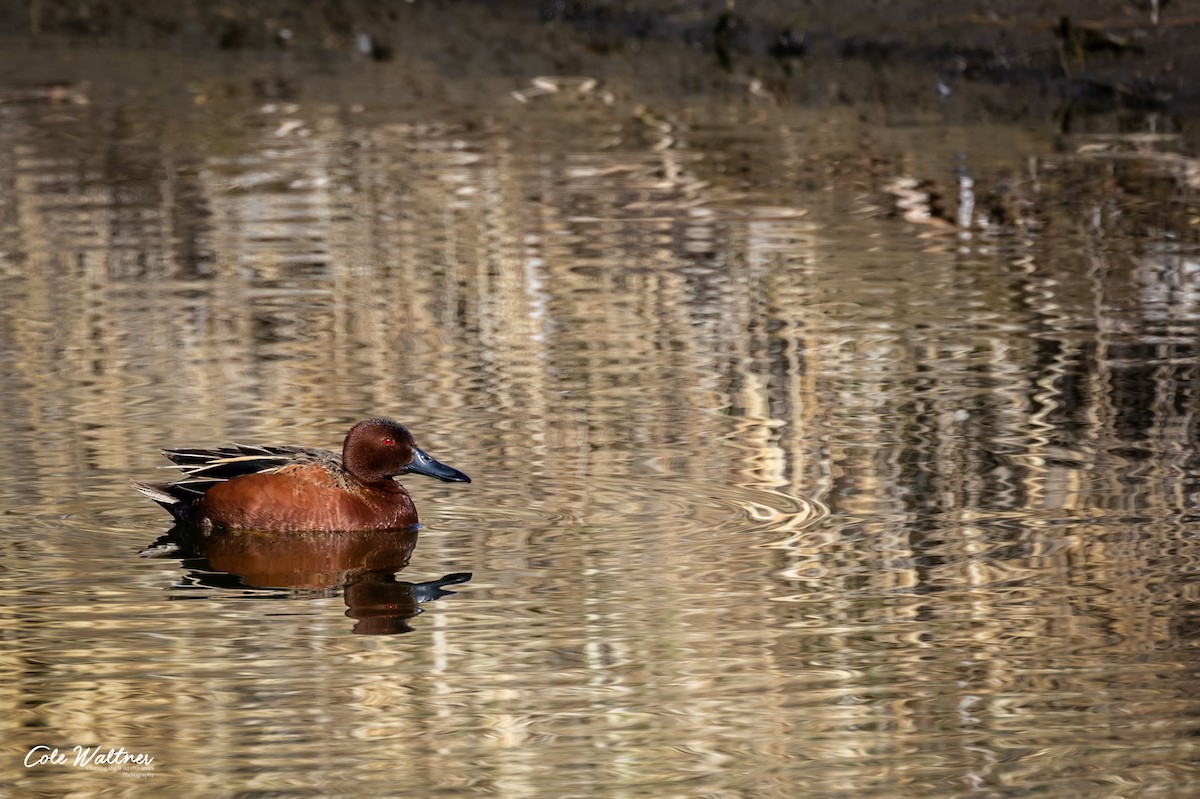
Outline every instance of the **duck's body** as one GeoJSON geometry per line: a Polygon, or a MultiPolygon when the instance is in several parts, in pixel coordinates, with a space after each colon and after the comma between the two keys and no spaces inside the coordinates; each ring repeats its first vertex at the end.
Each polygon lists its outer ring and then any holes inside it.
{"type": "Polygon", "coordinates": [[[440,463],[416,447],[411,434],[400,423],[385,419],[373,419],[358,423],[346,437],[341,456],[329,451],[290,446],[234,446],[211,449],[168,449],[162,452],[184,472],[183,480],[162,484],[135,483],[138,489],[167,509],[178,522],[225,528],[277,531],[326,530],[356,531],[412,527],[419,522],[410,494],[392,478],[405,473],[425,474],[449,482],[471,482],[466,474],[440,463]]]}

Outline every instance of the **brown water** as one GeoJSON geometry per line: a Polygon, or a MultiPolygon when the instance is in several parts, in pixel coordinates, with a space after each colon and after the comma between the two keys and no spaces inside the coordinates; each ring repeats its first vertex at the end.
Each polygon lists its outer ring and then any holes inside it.
{"type": "Polygon", "coordinates": [[[108,76],[60,63],[63,74],[92,82],[49,94],[27,81],[0,87],[0,594],[0,785],[13,796],[976,797],[1185,797],[1200,794],[1200,529],[1194,509],[1200,472],[1200,161],[1169,119],[1096,120],[1068,135],[1052,119],[1016,126],[886,110],[776,108],[756,94],[643,108],[629,92],[562,82],[459,101],[413,97],[383,72],[276,75],[255,65],[169,78],[138,60],[112,58],[108,76]],[[130,489],[130,480],[162,478],[160,446],[248,442],[337,447],[351,422],[373,414],[401,418],[431,454],[473,476],[470,486],[406,478],[425,523],[418,536],[166,539],[166,514],[130,489]],[[152,755],[150,767],[73,766],[76,744],[152,755]],[[23,766],[34,746],[59,747],[68,763],[23,766]]]}

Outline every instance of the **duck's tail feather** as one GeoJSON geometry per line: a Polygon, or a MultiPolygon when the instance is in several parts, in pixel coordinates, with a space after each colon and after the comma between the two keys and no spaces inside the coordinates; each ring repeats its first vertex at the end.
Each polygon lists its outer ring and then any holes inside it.
{"type": "Polygon", "coordinates": [[[177,484],[158,484],[138,482],[134,481],[133,485],[137,490],[157,503],[169,512],[176,521],[186,521],[192,506],[199,495],[188,491],[177,484]]]}

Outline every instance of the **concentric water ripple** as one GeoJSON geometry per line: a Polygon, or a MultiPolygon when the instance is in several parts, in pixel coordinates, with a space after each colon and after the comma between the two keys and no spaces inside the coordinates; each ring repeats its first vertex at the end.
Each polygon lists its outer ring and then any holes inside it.
{"type": "Polygon", "coordinates": [[[475,509],[467,512],[464,502],[456,501],[454,509],[438,508],[436,519],[426,515],[426,525],[477,525],[486,528],[494,524],[510,525],[524,523],[541,527],[551,525],[600,527],[618,538],[644,529],[648,525],[670,525],[674,535],[682,537],[710,534],[750,543],[761,543],[760,535],[765,532],[800,529],[821,519],[828,512],[816,501],[768,490],[732,485],[716,485],[673,477],[636,477],[623,478],[599,476],[576,482],[561,478],[523,485],[523,492],[488,494],[471,502],[475,509]]]}

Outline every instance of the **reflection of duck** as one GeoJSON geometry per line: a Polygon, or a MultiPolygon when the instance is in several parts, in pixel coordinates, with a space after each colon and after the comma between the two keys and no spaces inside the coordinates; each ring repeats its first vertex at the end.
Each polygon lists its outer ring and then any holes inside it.
{"type": "Polygon", "coordinates": [[[421,583],[399,582],[394,573],[406,567],[417,542],[417,530],[323,531],[268,532],[176,526],[143,553],[149,556],[204,560],[187,564],[197,582],[211,586],[314,590],[344,588],[347,616],[358,620],[353,632],[364,634],[394,634],[412,630],[406,621],[422,612],[418,604],[451,594],[444,587],[469,581],[471,573],[449,574],[438,580],[421,583]]]}
{"type": "Polygon", "coordinates": [[[451,482],[471,482],[466,474],[436,461],[416,446],[410,431],[391,419],[371,419],[356,424],[345,438],[341,457],[329,451],[290,446],[234,446],[211,449],[165,449],[163,454],[183,470],[183,480],[162,484],[134,483],[138,489],[169,511],[177,522],[224,528],[281,531],[322,530],[375,530],[411,527],[419,522],[415,507],[406,489],[391,478],[412,472],[451,482]]]}

